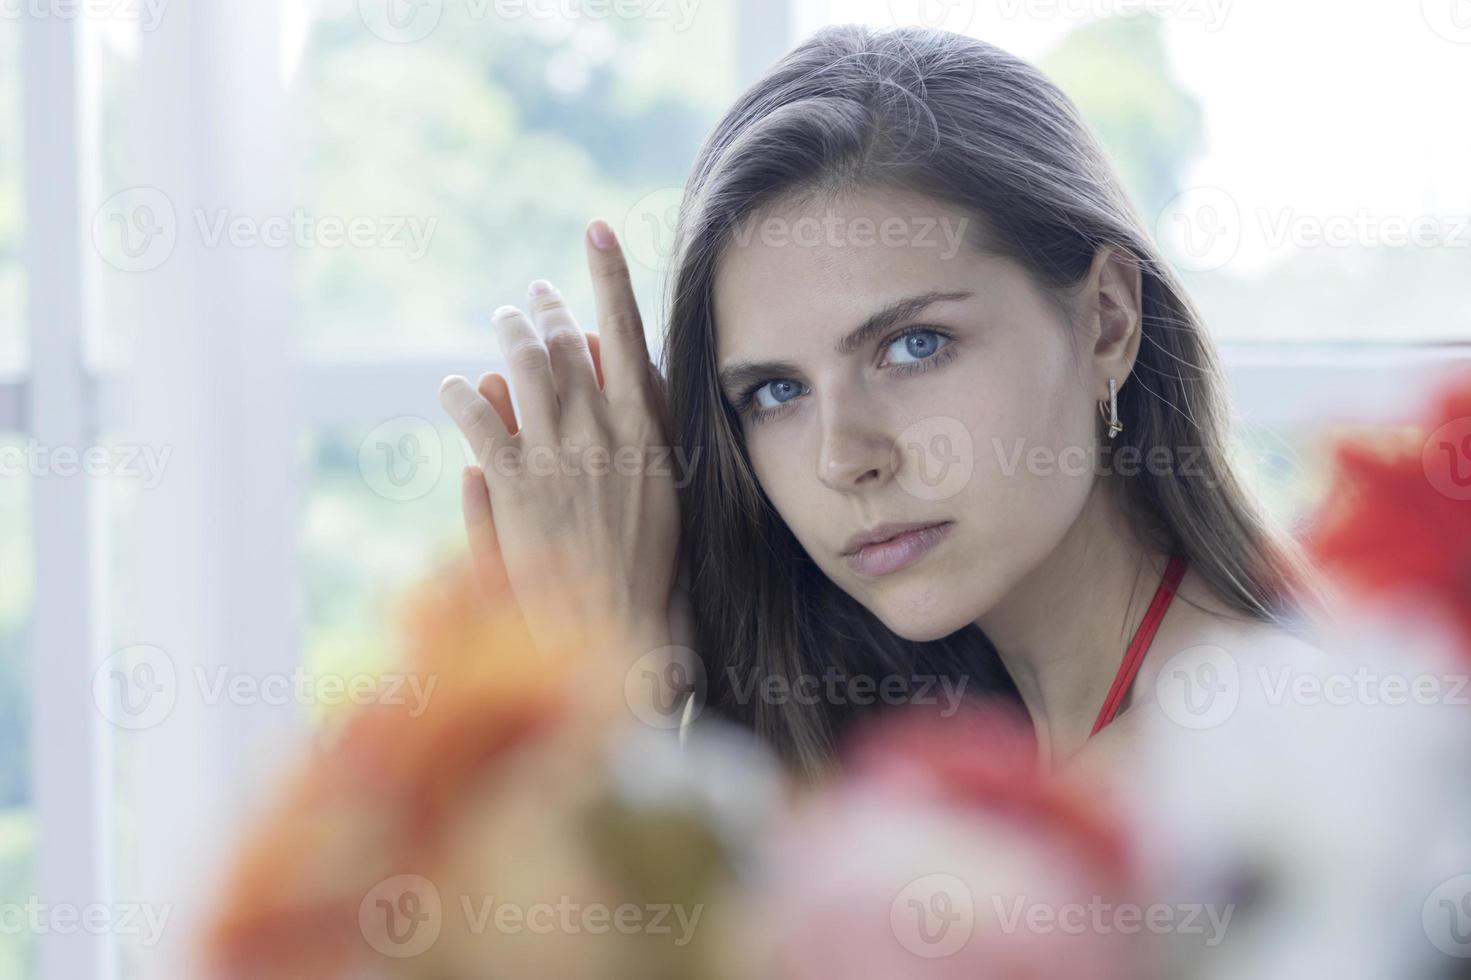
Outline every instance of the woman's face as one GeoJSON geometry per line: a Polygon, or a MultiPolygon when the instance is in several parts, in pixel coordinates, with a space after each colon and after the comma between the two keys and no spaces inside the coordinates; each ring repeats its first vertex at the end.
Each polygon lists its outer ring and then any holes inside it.
{"type": "Polygon", "coordinates": [[[826,575],[900,636],[918,641],[942,637],[980,618],[1055,547],[1078,516],[1093,484],[1099,378],[1088,330],[1074,327],[1013,261],[984,255],[958,239],[981,231],[967,215],[922,195],[885,190],[847,196],[836,204],[777,205],[744,224],[720,263],[714,287],[718,363],[726,398],[734,406],[749,393],[741,418],[750,458],[765,493],[806,551],[826,575]],[[909,543],[871,550],[855,562],[844,554],[851,539],[882,524],[949,522],[926,550],[909,543]],[[923,297],[859,336],[852,335],[867,320],[915,297],[923,297]]]}

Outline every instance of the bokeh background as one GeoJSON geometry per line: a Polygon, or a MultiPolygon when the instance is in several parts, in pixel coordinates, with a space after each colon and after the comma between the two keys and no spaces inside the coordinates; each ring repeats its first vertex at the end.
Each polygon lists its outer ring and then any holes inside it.
{"type": "Polygon", "coordinates": [[[0,911],[0,979],[169,976],[147,937],[118,928],[91,931],[29,916],[39,905],[152,902],[222,849],[292,736],[330,732],[344,701],[316,692],[274,699],[248,689],[266,677],[372,676],[395,663],[394,598],[434,563],[461,550],[457,471],[470,457],[436,404],[439,379],[498,366],[487,315],[540,275],[562,286],[577,311],[591,312],[580,234],[590,217],[608,217],[627,244],[647,322],[657,331],[679,187],[703,137],[735,96],[783,53],[825,22],[920,23],[976,34],[1037,62],[1076,99],[1122,171],[1141,213],[1184,273],[1224,354],[1238,411],[1236,449],[1253,485],[1279,520],[1294,525],[1332,492],[1325,446],[1348,431],[1393,439],[1435,379],[1467,364],[1471,350],[1471,5],[1462,0],[979,0],[964,2],[800,0],[251,0],[0,0],[0,911]],[[154,699],[118,708],[115,681],[154,699]],[[244,693],[208,698],[218,680],[240,677],[244,693]]]}

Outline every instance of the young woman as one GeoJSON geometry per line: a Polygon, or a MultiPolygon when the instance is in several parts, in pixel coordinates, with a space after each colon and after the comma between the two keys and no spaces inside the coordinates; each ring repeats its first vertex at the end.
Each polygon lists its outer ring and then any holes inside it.
{"type": "Polygon", "coordinates": [[[1129,203],[1114,172],[1068,99],[1032,66],[984,42],[944,31],[834,26],[814,34],[737,100],[697,157],[680,212],[662,381],[650,361],[622,255],[605,222],[591,222],[586,245],[595,286],[599,335],[584,334],[551,286],[533,283],[526,312],[503,306],[494,325],[511,377],[447,378],[441,394],[483,463],[466,471],[463,500],[473,553],[488,576],[508,576],[517,596],[562,594],[566,605],[527,613],[535,632],[583,609],[619,618],[638,651],[687,644],[703,669],[703,708],[748,724],[798,769],[819,774],[846,725],[872,707],[957,693],[1017,699],[1033,723],[1044,759],[1056,764],[1126,753],[1131,732],[1171,656],[1207,646],[1240,658],[1311,650],[1292,634],[1321,593],[1291,540],[1273,532],[1228,464],[1228,412],[1220,363],[1193,307],[1129,203]],[[562,463],[533,473],[493,455],[502,447],[560,449],[562,463]],[[690,468],[616,465],[619,448],[656,458],[669,445],[690,468]],[[567,447],[607,446],[600,476],[566,463],[567,447]],[[686,599],[674,586],[677,559],[688,576],[689,633],[669,632],[686,599]]]}

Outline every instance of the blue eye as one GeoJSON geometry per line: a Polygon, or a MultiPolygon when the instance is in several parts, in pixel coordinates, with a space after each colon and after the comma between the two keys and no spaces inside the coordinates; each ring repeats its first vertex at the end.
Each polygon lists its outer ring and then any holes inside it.
{"type": "Polygon", "coordinates": [[[801,386],[794,382],[787,380],[774,380],[761,385],[753,394],[754,399],[758,408],[767,409],[777,407],[801,393],[801,386]],[[768,389],[775,404],[767,404],[763,399],[763,395],[768,395],[768,389]]]}
{"type": "Polygon", "coordinates": [[[949,339],[935,330],[921,328],[909,331],[893,340],[888,346],[891,363],[902,364],[915,363],[929,358],[949,343],[949,339]]]}

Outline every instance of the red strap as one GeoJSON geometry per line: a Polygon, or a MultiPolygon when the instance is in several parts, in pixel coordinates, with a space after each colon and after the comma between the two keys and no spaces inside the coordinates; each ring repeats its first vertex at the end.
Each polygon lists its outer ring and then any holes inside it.
{"type": "Polygon", "coordinates": [[[1097,717],[1090,736],[1095,734],[1112,721],[1119,706],[1130,687],[1146,652],[1184,574],[1186,563],[1182,557],[1174,556],[1170,561],[1151,603],[1127,650],[1123,661],[1097,717]]]}

